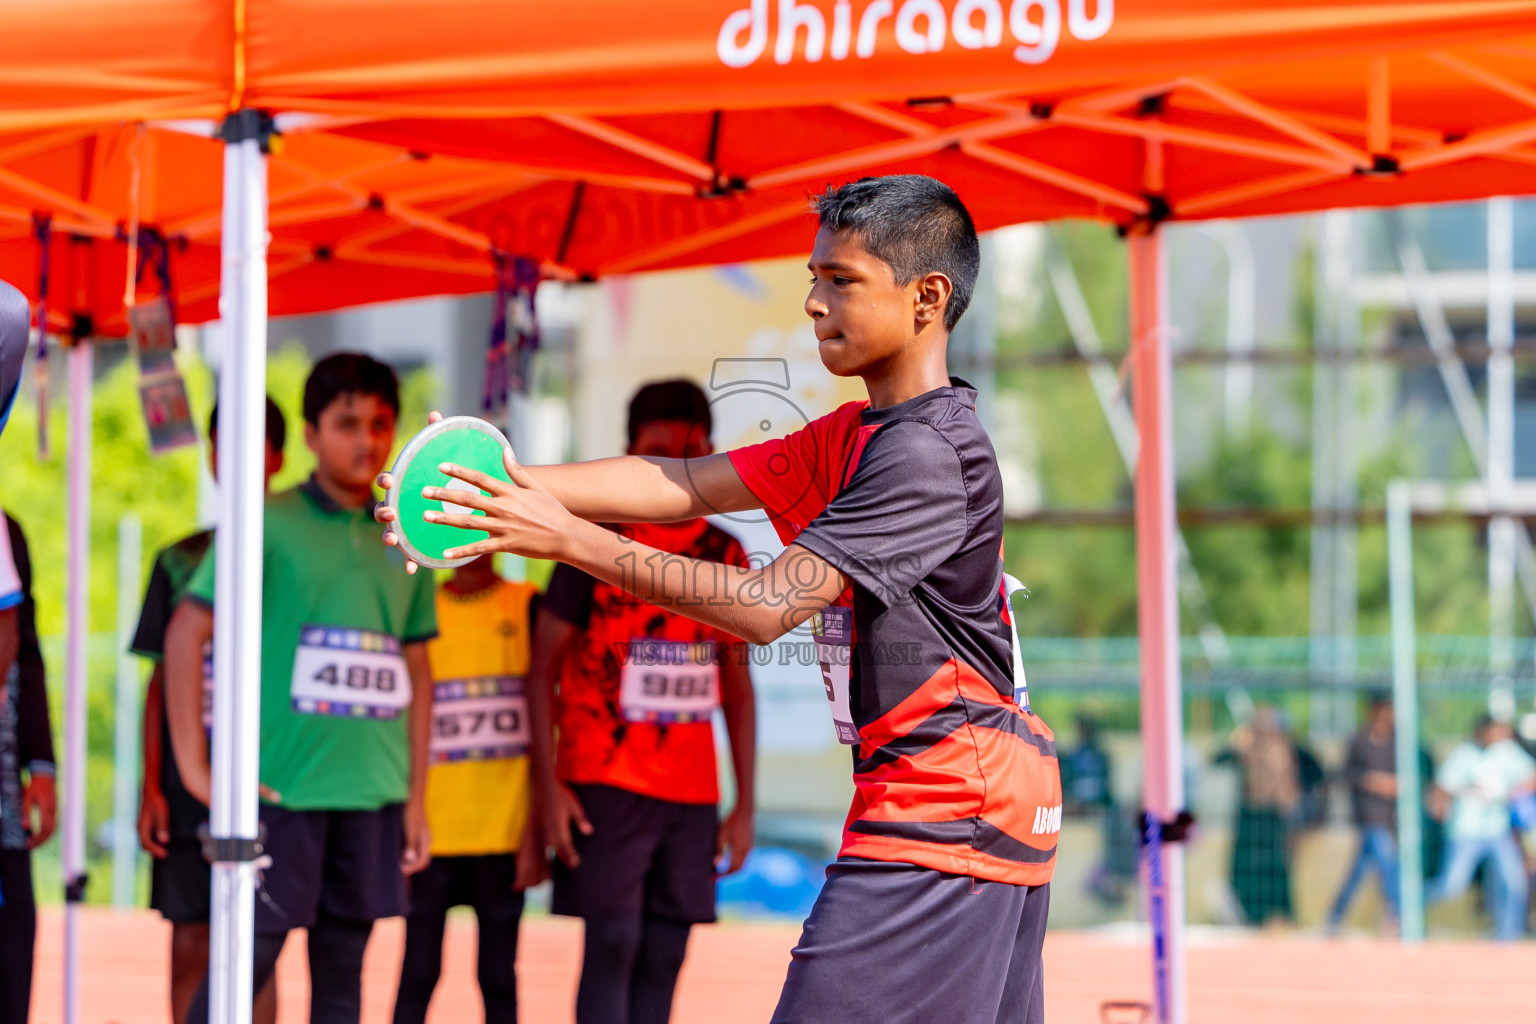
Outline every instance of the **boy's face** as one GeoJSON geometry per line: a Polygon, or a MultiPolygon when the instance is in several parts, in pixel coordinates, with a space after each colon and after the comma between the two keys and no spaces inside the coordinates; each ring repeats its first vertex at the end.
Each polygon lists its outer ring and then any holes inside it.
{"type": "Polygon", "coordinates": [[[855,235],[822,227],[817,234],[809,265],[812,275],[811,289],[804,307],[813,320],[821,360],[832,373],[841,376],[864,376],[901,352],[918,334],[936,324],[942,333],[942,312],[948,296],[948,278],[933,273],[902,286],[896,283],[891,266],[864,248],[855,235]]]}
{"type": "Polygon", "coordinates": [[[349,392],[339,396],[323,409],[316,424],[305,423],[305,442],[315,454],[319,473],[342,487],[359,490],[372,487],[372,482],[384,469],[393,443],[396,424],[396,412],[376,396],[349,392]]]}
{"type": "Polygon", "coordinates": [[[628,447],[627,454],[634,456],[680,459],[698,458],[711,454],[713,449],[709,438],[699,425],[686,421],[663,420],[643,424],[638,430],[635,442],[628,447]]]}

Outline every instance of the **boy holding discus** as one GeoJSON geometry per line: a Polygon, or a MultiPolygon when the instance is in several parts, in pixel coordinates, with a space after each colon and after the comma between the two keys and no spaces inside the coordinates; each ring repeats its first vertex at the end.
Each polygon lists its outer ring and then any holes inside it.
{"type": "MultiPolygon", "coordinates": [[[[129,650],[155,663],[144,700],[142,727],[143,769],[138,829],[141,844],[152,857],[150,906],[171,924],[170,1000],[172,1024],[181,1024],[208,966],[211,907],[211,868],[203,853],[197,830],[208,820],[208,807],[187,792],[170,751],[169,721],[165,712],[164,662],[167,626],[193,575],[212,546],[214,534],[210,528],[190,535],[160,551],[154,562],[139,622],[129,650]]],[[[280,409],[269,396],[266,405],[265,477],[268,484],[282,466],[287,426],[280,409]]],[[[257,993],[253,1018],[257,1024],[272,1024],[276,1018],[275,978],[257,993]]],[[[218,410],[216,405],[208,420],[209,456],[216,476],[218,410]]],[[[211,673],[203,673],[203,700],[211,701],[211,673]]],[[[211,725],[211,705],[205,705],[204,729],[211,725]]]]}
{"type": "Polygon", "coordinates": [[[436,601],[439,636],[427,645],[434,680],[434,705],[425,804],[432,840],[430,865],[410,878],[410,904],[401,972],[393,1017],[394,1024],[423,1024],[440,976],[446,918],[451,907],[467,904],[475,909],[478,932],[477,975],[487,1024],[516,1024],[518,1018],[515,962],[524,891],[546,877],[543,847],[532,824],[528,750],[530,730],[525,690],[537,589],[532,583],[504,581],[495,571],[491,554],[461,565],[438,590],[436,601]]]}
{"type": "MultiPolygon", "coordinates": [[[[290,929],[307,928],[311,986],[310,1019],[313,1024],[357,1024],[360,1015],[362,962],[374,921],[406,912],[406,876],[427,867],[431,852],[424,802],[433,691],[426,643],[437,635],[433,580],[399,573],[403,558],[372,543],[373,482],[391,452],[399,406],[398,385],[392,369],[362,354],[336,354],[317,362],[303,390],[304,439],[317,458],[315,473],[304,485],[268,499],[265,508],[261,669],[260,815],[271,865],[264,870],[255,908],[254,986],[259,989],[271,975],[290,929]]],[[[207,738],[202,723],[202,650],[213,634],[215,559],[204,558],[173,617],[166,636],[166,702],[177,765],[191,795],[207,804],[211,786],[207,738]]],[[[206,980],[187,1014],[189,1024],[208,1020],[206,980]]]]}
{"type": "Polygon", "coordinates": [[[995,454],[975,412],[976,390],[946,374],[947,339],[971,298],[979,267],[979,245],[971,218],[953,190],[928,177],[905,175],[860,180],[821,194],[806,310],[813,320],[822,362],[834,375],[862,377],[870,400],[848,404],[784,438],[697,459],[624,458],[528,469],[507,458],[508,483],[453,466],[444,470],[487,493],[451,492],[481,516],[428,511],[426,519],[488,534],[452,551],[455,556],[502,549],[562,561],[648,601],[761,644],[811,620],[838,736],[851,746],[856,790],[840,853],[796,946],[774,1022],[1003,1024],[1043,1021],[1042,947],[1059,824],[1060,782],[1053,737],[1013,679],[1012,623],[1002,565],[1002,490],[995,454]],[[764,508],[789,547],[761,569],[679,560],[593,525],[593,521],[669,521],[764,508]]]}
{"type": "MultiPolygon", "coordinates": [[[[576,1024],[666,1024],[692,925],[715,921],[716,860],[729,851],[728,871],[740,869],[753,842],[755,711],[747,647],[727,632],[641,600],[568,564],[554,570],[538,620],[531,684],[537,788],[547,842],[556,850],[552,911],[584,919],[584,957],[576,1004],[576,1024]],[[713,711],[722,707],[736,782],[735,807],[720,821],[713,711]]],[[[707,398],[692,381],[672,380],[645,385],[636,393],[628,409],[628,454],[681,460],[710,454],[711,412],[707,398]]],[[[745,568],[749,561],[739,542],[702,518],[673,523],[615,526],[618,534],[671,555],[745,568]]]]}

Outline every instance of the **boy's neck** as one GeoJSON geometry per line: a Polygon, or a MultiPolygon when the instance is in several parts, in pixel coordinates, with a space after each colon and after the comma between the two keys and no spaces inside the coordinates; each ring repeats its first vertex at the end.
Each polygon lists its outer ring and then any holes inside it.
{"type": "Polygon", "coordinates": [[[339,506],[345,508],[358,508],[369,507],[376,503],[376,495],[371,485],[358,488],[353,488],[339,483],[317,468],[313,478],[320,490],[339,506]]]}
{"type": "Polygon", "coordinates": [[[947,338],[940,340],[938,344],[916,345],[899,353],[863,376],[872,409],[881,409],[896,405],[950,384],[945,357],[947,338]]]}

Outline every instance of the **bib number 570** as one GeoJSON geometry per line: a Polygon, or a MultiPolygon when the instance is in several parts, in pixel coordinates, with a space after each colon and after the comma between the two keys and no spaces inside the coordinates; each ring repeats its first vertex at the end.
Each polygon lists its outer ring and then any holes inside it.
{"type": "Polygon", "coordinates": [[[478,737],[488,724],[492,733],[498,736],[515,736],[523,731],[523,717],[521,711],[514,707],[505,707],[491,712],[480,710],[454,710],[434,716],[436,734],[443,739],[458,737],[478,737]]]}

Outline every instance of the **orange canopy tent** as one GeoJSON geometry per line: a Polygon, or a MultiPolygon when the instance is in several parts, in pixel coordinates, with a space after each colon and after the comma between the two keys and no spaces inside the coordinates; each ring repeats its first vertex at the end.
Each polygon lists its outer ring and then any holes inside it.
{"type": "MultiPolygon", "coordinates": [[[[494,252],[538,258],[552,276],[575,277],[802,253],[808,242],[805,196],[830,181],[895,170],[928,172],[955,185],[983,228],[1049,217],[1099,217],[1125,225],[1129,237],[1135,403],[1141,442],[1136,486],[1147,811],[1168,822],[1183,806],[1168,343],[1162,327],[1159,222],[1536,192],[1536,0],[698,0],[661,6],[602,0],[565,5],[509,0],[14,0],[0,8],[0,275],[31,289],[39,275],[34,222],[51,217],[57,328],[89,318],[96,331],[121,332],[127,248],[147,225],[170,240],[179,310],[186,321],[213,318],[221,298],[227,349],[221,401],[239,442],[223,445],[219,576],[241,582],[219,606],[215,835],[254,837],[256,617],[233,614],[259,598],[261,405],[265,317],[416,295],[489,289],[494,252]],[[271,112],[286,138],[267,163],[256,109],[271,112]],[[231,111],[225,146],[203,138],[231,111]]],[[[1182,859],[1173,845],[1151,863],[1158,1019],[1182,1020],[1182,859]]],[[[215,868],[218,907],[215,1002],[221,1015],[244,1013],[236,908],[250,905],[249,851],[234,848],[215,868]]]]}
{"type": "Polygon", "coordinates": [[[1036,218],[1097,217],[1132,224],[1530,192],[1536,170],[1536,2],[1348,3],[1043,0],[875,0],[859,5],[727,0],[682,6],[664,18],[630,4],[587,3],[568,13],[541,3],[372,3],[364,20],[353,4],[324,0],[128,3],[62,2],[8,4],[0,43],[0,157],[0,275],[30,288],[37,277],[34,215],[52,214],[57,247],[68,234],[106,240],[57,268],[56,330],[85,302],[98,330],[120,334],[127,227],[143,223],[171,238],[181,318],[196,322],[217,316],[220,145],[202,134],[237,104],[273,110],[286,137],[271,161],[271,314],[305,313],[395,297],[488,290],[494,251],[536,257],[552,276],[577,277],[795,254],[806,247],[806,194],[833,180],[896,170],[927,172],[955,185],[984,229],[1036,218]],[[73,26],[68,57],[48,41],[60,23],[73,26]],[[104,117],[151,127],[99,126],[104,117]]]}

